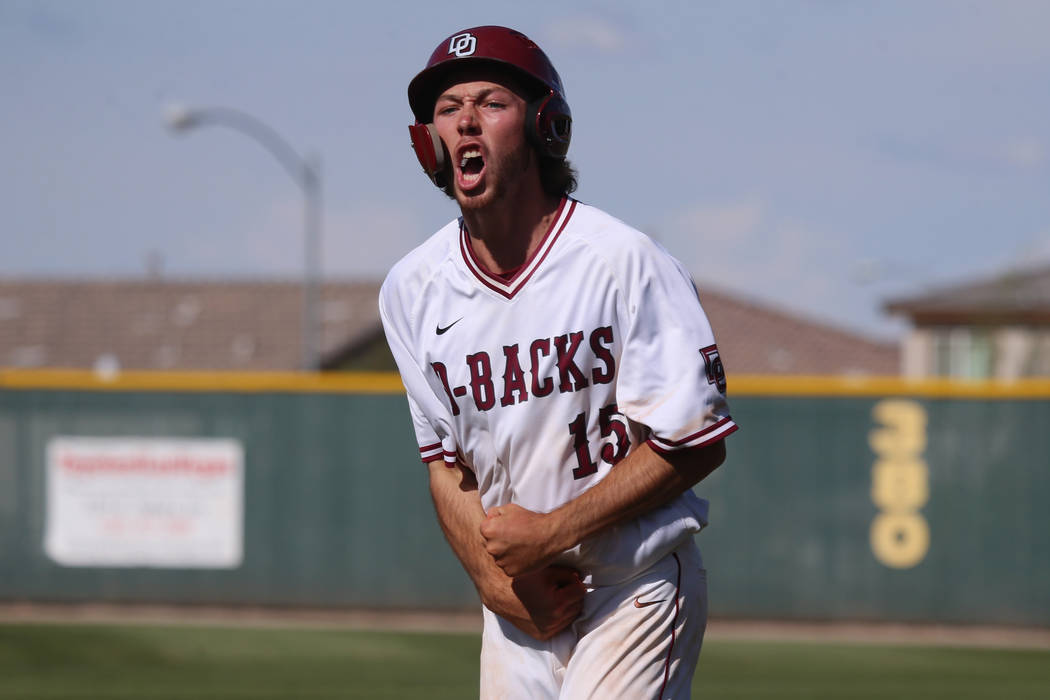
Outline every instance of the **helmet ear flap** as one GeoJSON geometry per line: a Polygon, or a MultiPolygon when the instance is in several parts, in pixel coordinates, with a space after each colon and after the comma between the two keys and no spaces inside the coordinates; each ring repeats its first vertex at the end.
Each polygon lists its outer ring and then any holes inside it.
{"type": "Polygon", "coordinates": [[[529,103],[526,112],[526,135],[545,157],[561,159],[566,156],[571,138],[571,115],[568,105],[560,95],[553,91],[529,103]]]}
{"type": "Polygon", "coordinates": [[[418,122],[409,126],[412,147],[424,171],[438,188],[444,188],[446,184],[446,165],[449,161],[447,150],[439,136],[436,128],[432,123],[424,124],[418,122]]]}

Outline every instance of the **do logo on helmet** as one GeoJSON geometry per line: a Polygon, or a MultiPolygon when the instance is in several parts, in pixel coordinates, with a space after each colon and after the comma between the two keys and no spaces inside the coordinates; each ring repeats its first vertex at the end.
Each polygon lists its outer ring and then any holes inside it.
{"type": "Polygon", "coordinates": [[[453,54],[457,57],[463,57],[473,55],[476,49],[476,37],[468,32],[464,32],[451,38],[449,42],[449,55],[453,54]]]}

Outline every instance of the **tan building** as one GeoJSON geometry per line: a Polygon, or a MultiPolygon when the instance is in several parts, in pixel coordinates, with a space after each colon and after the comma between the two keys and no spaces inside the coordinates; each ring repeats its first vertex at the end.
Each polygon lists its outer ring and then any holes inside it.
{"type": "MultiPolygon", "coordinates": [[[[22,279],[0,281],[0,367],[66,367],[113,371],[137,369],[169,370],[287,371],[301,367],[302,288],[293,281],[111,280],[22,279]]],[[[832,326],[701,286],[701,297],[716,334],[729,374],[894,375],[900,363],[896,344],[877,342],[832,326]]],[[[319,308],[321,367],[330,370],[395,370],[384,340],[377,309],[379,283],[373,282],[327,282],[322,285],[319,308]]]]}
{"type": "Polygon", "coordinates": [[[1013,271],[989,278],[943,288],[915,297],[892,300],[884,305],[888,312],[907,317],[914,326],[901,342],[902,374],[909,377],[997,378],[1007,380],[1050,375],[1050,266],[1013,271]]]}

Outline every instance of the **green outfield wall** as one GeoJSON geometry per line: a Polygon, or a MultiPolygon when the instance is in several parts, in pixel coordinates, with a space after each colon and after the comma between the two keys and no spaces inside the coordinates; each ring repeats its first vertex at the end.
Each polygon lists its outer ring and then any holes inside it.
{"type": "MultiPolygon", "coordinates": [[[[476,594],[445,543],[436,522],[397,376],[385,374],[329,375],[126,374],[106,380],[87,373],[0,371],[0,599],[4,601],[182,603],[247,605],[454,608],[476,605],[476,594]],[[99,462],[91,452],[96,441],[117,455],[125,442],[156,441],[162,450],[204,439],[237,445],[242,456],[237,480],[202,457],[199,473],[175,456],[155,462],[99,462]],[[120,539],[134,497],[140,524],[171,529],[157,534],[148,557],[201,557],[189,563],[140,562],[136,545],[120,539]],[[186,504],[181,489],[221,472],[207,507],[186,504]],[[105,563],[113,541],[133,563],[105,563]],[[86,534],[87,561],[76,560],[81,528],[86,534]],[[140,492],[164,483],[177,470],[169,493],[140,492]],[[214,537],[191,532],[202,523],[216,523],[214,537]],[[233,561],[225,548],[233,532],[239,545],[233,561]],[[230,484],[238,490],[236,507],[229,506],[230,484]]],[[[711,502],[711,524],[698,538],[709,573],[712,615],[723,617],[874,620],[1050,625],[1050,382],[995,384],[910,383],[886,379],[729,377],[732,413],[742,429],[728,439],[728,461],[696,489],[711,502]]]]}

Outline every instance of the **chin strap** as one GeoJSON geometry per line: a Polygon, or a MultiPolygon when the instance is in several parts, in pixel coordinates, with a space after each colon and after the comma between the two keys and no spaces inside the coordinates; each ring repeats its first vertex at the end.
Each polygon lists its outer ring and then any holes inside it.
{"type": "Polygon", "coordinates": [[[436,127],[432,124],[417,123],[409,126],[412,147],[424,171],[437,187],[444,188],[446,184],[446,164],[448,160],[448,155],[444,144],[438,134],[436,127]]]}

